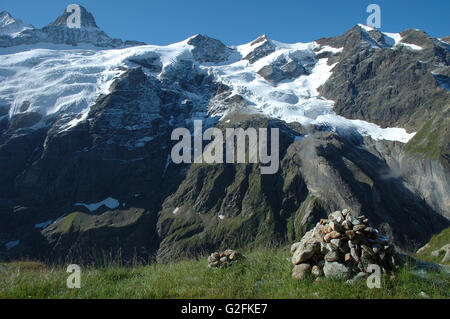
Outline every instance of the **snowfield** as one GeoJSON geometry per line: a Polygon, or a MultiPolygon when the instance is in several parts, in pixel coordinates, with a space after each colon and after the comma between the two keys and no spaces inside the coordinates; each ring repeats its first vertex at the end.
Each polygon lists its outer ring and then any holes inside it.
{"type": "MultiPolygon", "coordinates": [[[[7,48],[0,48],[0,105],[10,105],[9,117],[24,112],[37,112],[45,116],[60,115],[69,119],[61,131],[75,126],[86,118],[91,106],[100,95],[109,93],[109,87],[117,77],[124,73],[127,68],[137,66],[132,61],[138,59],[155,59],[160,64],[161,70],[143,70],[149,75],[159,77],[167,67],[181,60],[190,60],[195,62],[192,52],[193,47],[188,44],[189,39],[167,46],[148,45],[121,49],[102,49],[88,45],[74,47],[65,45],[42,44],[7,48]]],[[[315,42],[290,44],[272,41],[275,51],[252,63],[242,58],[259,46],[248,44],[232,47],[233,52],[227,61],[216,64],[209,63],[198,66],[215,76],[216,80],[226,84],[236,93],[244,97],[250,104],[252,111],[291,122],[297,121],[302,124],[324,124],[338,131],[355,131],[373,138],[405,142],[412,138],[415,133],[408,134],[403,128],[381,128],[374,124],[358,120],[350,120],[335,114],[333,110],[334,102],[320,96],[318,89],[331,76],[334,65],[327,65],[327,58],[317,59],[315,49],[321,53],[326,51],[337,54],[343,50],[329,47],[320,47],[315,42]],[[269,82],[257,73],[263,67],[274,63],[281,58],[305,60],[310,69],[309,74],[301,76],[275,84],[269,82]]],[[[401,39],[396,35],[390,34],[393,44],[397,45],[401,39]]],[[[42,120],[34,128],[44,125],[42,120]]],[[[226,116],[226,112],[214,115],[226,116]]]]}

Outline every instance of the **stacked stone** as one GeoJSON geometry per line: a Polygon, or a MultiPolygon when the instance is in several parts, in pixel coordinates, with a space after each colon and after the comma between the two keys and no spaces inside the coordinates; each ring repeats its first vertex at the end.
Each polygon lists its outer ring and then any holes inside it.
{"type": "Polygon", "coordinates": [[[224,268],[228,267],[237,262],[244,259],[245,257],[240,253],[236,251],[229,249],[228,249],[223,252],[215,252],[208,257],[208,267],[211,268],[224,268]]]}
{"type": "Polygon", "coordinates": [[[292,262],[295,266],[292,273],[293,277],[300,280],[309,275],[318,278],[322,276],[341,279],[364,277],[374,270],[368,265],[378,265],[384,273],[391,273],[399,268],[402,258],[388,242],[385,237],[379,235],[378,231],[370,226],[365,216],[353,217],[349,210],[345,209],[341,211],[337,211],[331,214],[328,219],[322,219],[315,228],[306,233],[300,242],[293,244],[291,248],[292,262]]]}

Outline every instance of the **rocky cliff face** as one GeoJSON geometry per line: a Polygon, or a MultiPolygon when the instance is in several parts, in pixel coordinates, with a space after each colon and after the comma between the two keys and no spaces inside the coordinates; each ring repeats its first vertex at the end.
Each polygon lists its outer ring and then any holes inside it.
{"type": "Polygon", "coordinates": [[[408,147],[413,150],[441,160],[445,165],[449,165],[450,154],[449,107],[450,103],[449,86],[449,44],[431,37],[422,31],[410,29],[391,37],[375,30],[367,31],[357,26],[341,37],[321,40],[317,42],[345,48],[340,56],[334,60],[338,62],[331,77],[321,89],[321,93],[326,97],[336,102],[335,107],[336,113],[349,118],[365,120],[376,123],[384,127],[399,126],[411,131],[420,131],[408,147]]]}
{"type": "MultiPolygon", "coordinates": [[[[242,46],[231,47],[201,34],[167,47],[143,46],[120,50],[61,51],[1,53],[0,58],[4,87],[0,92],[0,259],[25,257],[76,261],[98,260],[99,256],[120,254],[122,258],[164,261],[230,247],[252,247],[269,244],[282,245],[299,239],[322,218],[339,209],[346,208],[356,215],[365,215],[374,227],[400,250],[412,250],[426,243],[431,235],[448,226],[450,215],[448,148],[448,44],[428,36],[420,31],[408,30],[400,34],[386,34],[359,25],[340,37],[290,45],[271,40],[264,36],[242,46]],[[280,132],[280,169],[274,175],[261,175],[258,164],[174,164],[171,159],[173,128],[185,127],[193,131],[194,119],[202,119],[204,128],[278,128],[280,132]],[[45,84],[31,81],[36,70],[48,79],[45,84]]],[[[108,47],[116,46],[96,25],[93,16],[83,10],[82,24],[86,33],[73,33],[64,26],[64,14],[42,30],[25,30],[18,35],[19,40],[8,35],[0,39],[9,46],[17,44],[31,34],[47,34],[49,43],[86,42],[108,47]]]]}

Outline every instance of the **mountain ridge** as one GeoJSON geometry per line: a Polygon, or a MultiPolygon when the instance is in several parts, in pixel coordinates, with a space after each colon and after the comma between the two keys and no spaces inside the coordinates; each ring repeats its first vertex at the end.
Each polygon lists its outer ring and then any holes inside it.
{"type": "Polygon", "coordinates": [[[72,14],[65,10],[57,19],[40,29],[37,29],[30,25],[26,25],[20,20],[15,20],[8,12],[4,11],[2,13],[4,16],[17,22],[14,23],[25,26],[20,31],[16,29],[15,33],[8,32],[2,33],[0,27],[0,48],[11,47],[21,45],[34,45],[40,43],[64,44],[74,46],[84,43],[88,43],[98,47],[111,48],[118,48],[145,44],[143,42],[133,41],[123,41],[119,39],[112,39],[102,30],[96,24],[94,16],[89,12],[83,6],[79,6],[80,10],[81,22],[80,28],[70,28],[67,24],[67,19],[72,14]]]}

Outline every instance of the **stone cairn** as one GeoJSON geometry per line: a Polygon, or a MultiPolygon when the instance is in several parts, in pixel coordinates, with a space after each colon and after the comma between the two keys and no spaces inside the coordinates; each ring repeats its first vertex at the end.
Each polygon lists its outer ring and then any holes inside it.
{"type": "Polygon", "coordinates": [[[223,252],[215,252],[208,257],[208,267],[211,268],[225,268],[230,266],[235,263],[244,259],[245,259],[245,256],[238,252],[230,249],[228,249],[223,252]]]}
{"type": "Polygon", "coordinates": [[[295,266],[292,272],[292,277],[301,280],[311,274],[314,278],[327,277],[341,279],[349,279],[348,283],[352,283],[358,279],[367,276],[374,270],[369,265],[378,265],[383,273],[391,273],[400,267],[402,258],[388,242],[385,237],[379,235],[378,231],[370,226],[365,216],[353,217],[349,210],[337,211],[331,214],[328,219],[323,219],[311,230],[304,235],[300,242],[295,243],[291,246],[292,262],[295,266]]]}

